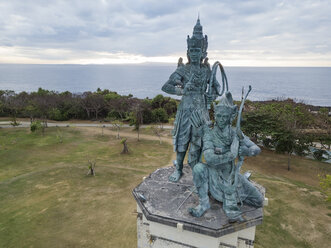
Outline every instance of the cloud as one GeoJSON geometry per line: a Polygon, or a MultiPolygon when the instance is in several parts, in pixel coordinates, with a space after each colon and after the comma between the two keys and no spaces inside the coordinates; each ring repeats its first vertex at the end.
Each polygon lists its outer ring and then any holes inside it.
{"type": "MultiPolygon", "coordinates": [[[[50,2],[39,0],[26,1],[13,0],[0,2],[0,42],[1,52],[15,46],[20,53],[20,57],[11,53],[11,57],[25,58],[30,61],[36,59],[41,62],[45,63],[54,61],[54,55],[50,55],[48,48],[58,52],[56,60],[61,61],[76,61],[77,55],[82,60],[93,53],[93,59],[97,61],[99,53],[120,54],[130,54],[131,57],[158,58],[163,59],[177,55],[186,56],[186,36],[191,34],[198,12],[200,12],[201,22],[209,39],[209,56],[214,57],[213,50],[220,51],[221,57],[228,57],[227,51],[235,51],[234,57],[238,60],[246,61],[247,50],[261,51],[273,58],[281,56],[284,63],[293,61],[293,57],[305,59],[307,67],[311,64],[318,64],[314,58],[320,59],[322,65],[331,66],[330,55],[331,26],[330,5],[327,0],[278,1],[274,0],[260,1],[205,1],[187,0],[151,1],[127,0],[71,1],[55,0],[50,2]],[[63,50],[71,52],[60,55],[63,50]],[[44,51],[35,54],[30,51],[44,51]]],[[[251,55],[253,60],[259,60],[263,65],[263,56],[258,56],[259,52],[251,55]]],[[[107,61],[103,57],[99,57],[101,61],[107,61]]],[[[6,60],[1,53],[2,61],[6,60]]]]}

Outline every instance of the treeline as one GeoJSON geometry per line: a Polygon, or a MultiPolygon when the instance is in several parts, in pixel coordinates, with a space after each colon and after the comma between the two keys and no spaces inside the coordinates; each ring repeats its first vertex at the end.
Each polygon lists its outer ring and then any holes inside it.
{"type": "Polygon", "coordinates": [[[173,118],[177,110],[177,101],[169,97],[158,95],[152,99],[140,99],[136,98],[131,95],[125,96],[120,95],[116,92],[110,91],[106,89],[102,91],[99,87],[96,92],[85,92],[81,94],[74,94],[70,92],[59,92],[51,91],[39,88],[37,92],[26,93],[28,92],[15,93],[14,91],[0,90],[0,116],[5,117],[11,116],[14,120],[19,117],[22,118],[30,118],[31,122],[35,119],[41,119],[47,123],[47,119],[58,121],[63,121],[72,119],[91,120],[118,120],[126,122],[139,122],[139,124],[146,124],[159,122],[166,123],[171,118],[173,118]]]}
{"type": "Polygon", "coordinates": [[[328,108],[320,108],[318,112],[310,110],[310,106],[302,103],[297,103],[290,99],[280,101],[252,102],[248,101],[246,103],[242,126],[244,133],[252,138],[256,142],[263,144],[264,147],[274,149],[278,152],[288,154],[289,158],[288,166],[290,167],[290,156],[294,153],[301,156],[303,155],[312,154],[316,159],[321,160],[329,156],[326,150],[330,150],[331,140],[331,119],[328,108]],[[311,149],[316,145],[321,149],[311,149]]]}
{"type": "MultiPolygon", "coordinates": [[[[179,101],[162,95],[158,95],[152,99],[139,99],[130,95],[124,96],[112,91],[98,89],[94,92],[85,92],[81,94],[74,94],[70,92],[56,92],[39,88],[37,92],[24,92],[18,93],[0,90],[0,116],[6,117],[11,116],[15,122],[17,117],[30,118],[32,123],[34,119],[42,119],[47,127],[47,120],[63,121],[73,119],[110,121],[115,120],[132,124],[138,129],[140,124],[165,123],[175,116],[179,101]]],[[[310,106],[288,99],[259,102],[246,101],[242,124],[243,131],[255,141],[268,148],[274,149],[278,152],[285,152],[291,154],[305,155],[315,141],[325,150],[330,150],[331,138],[331,122],[328,108],[322,108],[312,111],[310,106]]],[[[316,151],[314,155],[318,159],[323,158],[323,151],[316,151]]],[[[214,112],[209,111],[212,121],[214,112]]]]}

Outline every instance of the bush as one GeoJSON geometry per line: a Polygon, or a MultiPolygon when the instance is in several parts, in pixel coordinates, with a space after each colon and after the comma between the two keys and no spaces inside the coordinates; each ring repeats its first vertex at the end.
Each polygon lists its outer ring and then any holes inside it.
{"type": "Polygon", "coordinates": [[[59,121],[63,121],[68,120],[68,116],[67,113],[62,113],[58,108],[54,108],[49,111],[49,118],[53,120],[59,121]]]}
{"type": "Polygon", "coordinates": [[[164,123],[168,122],[168,115],[165,109],[161,108],[157,108],[157,109],[152,110],[152,117],[154,122],[160,122],[164,123]]]}
{"type": "Polygon", "coordinates": [[[143,121],[144,124],[149,124],[153,122],[154,121],[153,117],[152,110],[147,108],[148,109],[145,109],[142,111],[143,121]]]}
{"type": "Polygon", "coordinates": [[[121,120],[121,116],[118,111],[112,110],[113,111],[109,111],[107,117],[107,119],[112,120],[112,119],[121,120]]]}
{"type": "Polygon", "coordinates": [[[312,136],[302,135],[297,139],[296,143],[294,147],[294,151],[297,155],[302,156],[303,156],[307,155],[309,150],[309,146],[312,145],[312,136]]]}
{"type": "Polygon", "coordinates": [[[14,127],[21,125],[19,124],[21,123],[17,122],[16,118],[12,118],[14,119],[9,123],[14,127]]]}
{"type": "Polygon", "coordinates": [[[36,132],[34,131],[40,130],[42,129],[42,125],[40,121],[35,121],[30,124],[30,128],[31,132],[36,132]]]}
{"type": "Polygon", "coordinates": [[[263,146],[269,149],[273,147],[273,140],[271,138],[267,137],[263,137],[262,140],[263,146]]]}
{"type": "Polygon", "coordinates": [[[317,150],[313,152],[313,156],[316,160],[320,161],[324,160],[324,159],[323,155],[327,155],[327,153],[323,150],[317,149],[319,150],[317,150]]]}
{"type": "Polygon", "coordinates": [[[331,175],[327,174],[323,177],[319,176],[320,181],[320,185],[324,194],[325,194],[327,198],[326,200],[329,202],[331,202],[331,175]]]}

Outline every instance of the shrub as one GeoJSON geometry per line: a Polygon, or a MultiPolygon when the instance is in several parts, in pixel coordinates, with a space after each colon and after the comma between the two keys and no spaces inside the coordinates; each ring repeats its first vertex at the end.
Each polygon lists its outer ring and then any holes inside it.
{"type": "Polygon", "coordinates": [[[14,119],[9,123],[14,127],[21,125],[19,124],[21,123],[17,122],[16,118],[12,118],[14,119]]]}
{"type": "Polygon", "coordinates": [[[30,128],[31,132],[36,132],[34,131],[40,130],[42,129],[42,125],[40,121],[34,121],[30,124],[30,128]]]}
{"type": "Polygon", "coordinates": [[[152,117],[154,122],[161,122],[163,123],[168,122],[168,116],[166,111],[164,111],[166,110],[162,108],[159,108],[152,110],[152,117]]]}
{"type": "Polygon", "coordinates": [[[63,121],[68,120],[68,114],[66,113],[62,113],[58,108],[54,108],[49,111],[49,118],[53,120],[59,121],[63,121]]]}
{"type": "Polygon", "coordinates": [[[326,200],[329,202],[331,202],[331,175],[327,174],[326,175],[322,177],[323,176],[319,176],[320,181],[320,185],[324,194],[325,194],[327,198],[326,200]]]}
{"type": "Polygon", "coordinates": [[[271,138],[267,137],[263,137],[262,140],[263,146],[269,149],[273,147],[273,140],[271,138]]]}
{"type": "Polygon", "coordinates": [[[324,160],[323,154],[324,155],[328,154],[323,150],[319,149],[313,152],[313,156],[316,160],[320,161],[324,160]]]}
{"type": "Polygon", "coordinates": [[[123,138],[120,143],[123,145],[123,149],[121,153],[122,154],[128,154],[129,152],[129,150],[127,144],[127,139],[125,138],[123,138]]]}

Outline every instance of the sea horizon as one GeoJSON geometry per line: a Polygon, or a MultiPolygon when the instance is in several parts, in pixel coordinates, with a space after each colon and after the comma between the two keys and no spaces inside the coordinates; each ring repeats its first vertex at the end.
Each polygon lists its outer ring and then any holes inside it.
{"type": "MultiPolygon", "coordinates": [[[[126,95],[131,94],[135,97],[142,98],[152,98],[158,94],[177,98],[181,98],[164,93],[161,89],[162,85],[166,82],[171,74],[177,68],[177,63],[151,63],[129,64],[20,64],[0,63],[0,90],[13,90],[18,93],[23,91],[30,92],[37,91],[39,87],[58,92],[69,91],[73,93],[82,93],[86,91],[95,91],[99,88],[114,91],[122,95],[126,95]]],[[[317,106],[331,106],[331,67],[300,66],[292,67],[286,66],[282,67],[260,66],[229,66],[223,65],[227,74],[229,83],[229,89],[232,93],[235,100],[239,100],[241,96],[241,90],[243,86],[246,88],[250,85],[254,88],[248,98],[253,101],[263,101],[275,99],[285,99],[290,98],[296,101],[317,106]]]]}
{"type": "MultiPolygon", "coordinates": [[[[134,66],[145,65],[153,66],[151,65],[160,66],[170,66],[177,65],[177,64],[176,60],[175,62],[152,62],[132,63],[113,63],[103,64],[95,63],[91,63],[83,64],[85,63],[80,64],[76,63],[43,63],[1,63],[0,61],[0,65],[25,65],[52,66],[56,65],[60,66],[67,65],[76,66],[74,65],[81,66],[117,66],[130,65],[134,66]]],[[[294,66],[290,65],[286,66],[247,66],[241,65],[243,66],[232,65],[228,65],[220,63],[225,67],[237,67],[258,68],[331,68],[331,66],[294,66]]],[[[210,62],[211,66],[214,64],[210,62]]]]}

